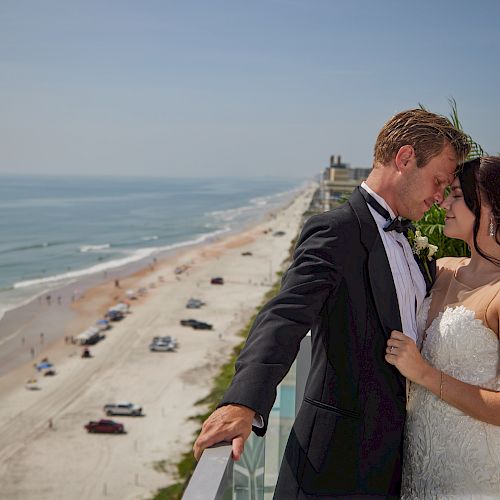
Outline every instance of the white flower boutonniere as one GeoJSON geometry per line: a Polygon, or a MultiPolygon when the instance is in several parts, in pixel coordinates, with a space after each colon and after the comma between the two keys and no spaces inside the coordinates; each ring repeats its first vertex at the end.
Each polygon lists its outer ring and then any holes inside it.
{"type": "Polygon", "coordinates": [[[432,281],[428,265],[428,262],[433,260],[434,256],[438,249],[438,247],[429,243],[427,236],[422,236],[421,232],[417,229],[414,233],[411,229],[408,232],[408,240],[414,254],[417,255],[423,266],[425,270],[430,281],[432,281]]]}

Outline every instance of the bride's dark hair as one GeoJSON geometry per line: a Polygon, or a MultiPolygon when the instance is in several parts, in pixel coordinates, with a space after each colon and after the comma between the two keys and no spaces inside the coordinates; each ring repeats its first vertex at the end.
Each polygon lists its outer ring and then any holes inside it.
{"type": "Polygon", "coordinates": [[[475,217],[473,229],[473,241],[475,250],[483,257],[500,267],[500,260],[490,255],[488,255],[477,245],[477,236],[479,231],[481,211],[481,200],[491,207],[494,226],[494,233],[495,241],[500,244],[499,238],[500,226],[500,157],[489,156],[467,161],[462,165],[457,173],[466,205],[471,210],[475,217]]]}

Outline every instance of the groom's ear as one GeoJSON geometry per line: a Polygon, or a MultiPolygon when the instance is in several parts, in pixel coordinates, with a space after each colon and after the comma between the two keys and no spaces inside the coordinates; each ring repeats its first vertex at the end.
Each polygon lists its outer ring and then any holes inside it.
{"type": "Polygon", "coordinates": [[[405,145],[400,147],[395,157],[395,164],[398,171],[406,171],[408,167],[411,167],[415,161],[415,153],[414,148],[410,145],[405,145]]]}

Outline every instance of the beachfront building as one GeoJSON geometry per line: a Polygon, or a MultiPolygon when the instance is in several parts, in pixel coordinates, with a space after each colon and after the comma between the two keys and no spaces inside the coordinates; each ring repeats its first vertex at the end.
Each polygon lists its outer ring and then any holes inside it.
{"type": "Polygon", "coordinates": [[[324,169],[320,189],[321,193],[322,207],[324,211],[330,210],[339,202],[348,197],[352,192],[361,182],[367,178],[371,169],[359,167],[352,168],[347,164],[342,162],[340,154],[336,158],[333,154],[330,158],[330,165],[324,169]]]}

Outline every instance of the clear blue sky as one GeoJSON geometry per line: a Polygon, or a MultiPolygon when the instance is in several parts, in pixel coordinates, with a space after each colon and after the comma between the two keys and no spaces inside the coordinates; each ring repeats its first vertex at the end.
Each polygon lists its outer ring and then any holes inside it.
{"type": "Polygon", "coordinates": [[[326,165],[330,154],[339,154],[353,166],[371,166],[373,142],[380,127],[395,112],[422,104],[434,112],[449,114],[448,97],[456,98],[463,127],[490,153],[500,152],[500,1],[421,0],[414,2],[383,0],[182,0],[140,1],[2,0],[0,4],[0,172],[176,176],[246,176],[263,175],[305,177],[313,175],[326,165]]]}

